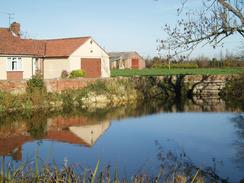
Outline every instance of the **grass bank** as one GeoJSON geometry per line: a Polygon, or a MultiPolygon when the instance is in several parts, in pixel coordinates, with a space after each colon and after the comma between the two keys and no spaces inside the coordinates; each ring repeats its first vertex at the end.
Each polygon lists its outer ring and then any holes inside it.
{"type": "Polygon", "coordinates": [[[122,70],[116,69],[111,71],[111,73],[112,77],[121,76],[129,77],[134,76],[155,76],[174,75],[181,75],[179,74],[186,75],[218,75],[239,74],[243,74],[244,72],[244,67],[240,67],[236,68],[190,68],[186,69],[180,68],[167,69],[163,68],[148,68],[140,70],[134,69],[126,69],[122,70]]]}

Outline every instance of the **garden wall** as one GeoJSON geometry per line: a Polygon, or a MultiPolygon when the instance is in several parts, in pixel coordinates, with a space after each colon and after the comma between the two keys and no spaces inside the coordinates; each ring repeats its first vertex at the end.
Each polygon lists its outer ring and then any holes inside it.
{"type": "Polygon", "coordinates": [[[18,94],[25,93],[27,86],[27,82],[26,80],[16,81],[18,80],[14,81],[0,80],[0,90],[3,91],[15,94],[18,94]]]}
{"type": "MultiPolygon", "coordinates": [[[[98,79],[87,79],[83,78],[85,79],[77,79],[59,80],[45,80],[45,85],[48,92],[59,92],[63,90],[70,89],[77,89],[86,87],[88,84],[93,83],[98,79]]],[[[1,80],[0,83],[0,90],[2,91],[9,92],[13,94],[21,94],[26,92],[27,84],[27,80],[13,80],[9,81],[5,80],[1,80]]]]}
{"type": "Polygon", "coordinates": [[[89,84],[93,83],[99,79],[87,78],[83,78],[81,79],[75,79],[57,80],[45,80],[45,85],[48,92],[59,92],[68,89],[80,89],[85,87],[89,84]]]}

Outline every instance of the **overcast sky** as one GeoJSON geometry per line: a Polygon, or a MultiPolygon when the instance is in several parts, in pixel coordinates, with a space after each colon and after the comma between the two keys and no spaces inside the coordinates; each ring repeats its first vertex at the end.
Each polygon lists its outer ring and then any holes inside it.
{"type": "MultiPolygon", "coordinates": [[[[166,37],[162,28],[165,23],[174,25],[178,17],[176,11],[180,4],[181,0],[161,0],[157,1],[151,0],[1,0],[0,12],[11,12],[15,14],[13,21],[20,22],[22,31],[29,37],[39,39],[69,37],[91,36],[103,47],[108,51],[137,51],[144,56],[154,56],[158,54],[156,50],[158,45],[156,40],[166,37]]],[[[221,49],[224,53],[227,48],[231,52],[240,47],[240,39],[236,35],[226,41],[224,48],[220,48],[213,50],[208,47],[197,49],[192,56],[198,56],[202,55],[209,56],[218,56],[221,49]]],[[[0,27],[8,27],[8,15],[0,13],[0,27]]],[[[188,6],[195,8],[199,8],[198,1],[190,0],[188,6]]]]}

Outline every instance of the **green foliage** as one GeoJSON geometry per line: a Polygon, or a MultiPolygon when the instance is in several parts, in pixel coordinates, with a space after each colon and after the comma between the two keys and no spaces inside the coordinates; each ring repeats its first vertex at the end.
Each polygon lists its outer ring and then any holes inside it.
{"type": "Polygon", "coordinates": [[[43,77],[42,75],[37,73],[37,74],[32,77],[27,83],[27,93],[25,94],[27,99],[26,106],[25,108],[27,109],[32,107],[35,106],[43,106],[43,105],[45,101],[46,94],[46,90],[44,82],[43,77]]]}
{"type": "Polygon", "coordinates": [[[97,164],[91,178],[91,183],[95,183],[95,180],[97,176],[98,170],[100,164],[100,160],[98,160],[97,164]]]}
{"type": "Polygon", "coordinates": [[[104,93],[109,92],[106,86],[107,82],[106,84],[106,81],[99,80],[94,83],[89,85],[86,89],[91,92],[93,92],[97,94],[104,94],[102,93],[106,94],[104,93]]]}
{"type": "Polygon", "coordinates": [[[85,76],[85,72],[82,70],[73,70],[70,74],[69,78],[70,77],[71,78],[75,78],[84,77],[85,76]]]}
{"type": "Polygon", "coordinates": [[[33,113],[32,115],[31,113],[27,120],[27,123],[28,131],[33,138],[35,139],[39,139],[43,137],[44,137],[46,131],[47,119],[45,115],[44,117],[42,113],[33,113]]]}
{"type": "Polygon", "coordinates": [[[27,92],[31,93],[35,90],[37,89],[38,90],[42,90],[43,92],[44,88],[44,83],[43,79],[41,75],[34,75],[27,83],[28,86],[27,91],[27,92]]]}
{"type": "Polygon", "coordinates": [[[38,88],[33,87],[32,89],[28,88],[27,92],[23,94],[13,94],[6,92],[4,92],[0,91],[0,112],[8,111],[9,112],[13,112],[18,111],[25,112],[33,110],[36,110],[45,107],[45,105],[44,105],[47,100],[46,95],[47,94],[38,88]]]}
{"type": "Polygon", "coordinates": [[[127,80],[123,79],[122,80],[118,79],[114,80],[99,80],[92,84],[87,87],[86,90],[90,92],[88,93],[94,93],[97,95],[105,95],[109,98],[113,96],[111,95],[114,95],[118,97],[132,95],[136,95],[136,89],[134,84],[132,80],[128,79],[127,80]]]}
{"type": "Polygon", "coordinates": [[[76,95],[75,97],[75,92],[71,90],[66,90],[61,93],[61,97],[63,102],[63,107],[66,111],[67,110],[73,106],[74,102],[76,95]]]}
{"type": "Polygon", "coordinates": [[[242,74],[239,78],[228,81],[225,87],[222,91],[221,94],[222,96],[228,104],[229,106],[238,107],[242,107],[240,108],[244,109],[244,74],[242,74]]]}
{"type": "Polygon", "coordinates": [[[208,64],[210,68],[220,68],[224,67],[224,62],[222,61],[220,61],[215,58],[214,58],[208,63],[210,64],[208,64]]]}
{"type": "Polygon", "coordinates": [[[84,89],[70,90],[65,90],[60,93],[62,94],[59,94],[60,98],[60,99],[62,102],[63,109],[66,111],[70,111],[73,107],[82,107],[83,103],[83,99],[86,95],[87,96],[88,91],[85,87],[84,89]]]}
{"type": "Polygon", "coordinates": [[[27,103],[28,103],[28,98],[26,94],[20,95],[12,95],[11,93],[5,92],[0,91],[0,111],[7,111],[11,112],[12,111],[19,110],[21,108],[25,108],[27,103]]]}
{"type": "Polygon", "coordinates": [[[11,112],[16,111],[26,111],[39,110],[44,108],[49,109],[55,109],[62,108],[66,110],[70,110],[74,107],[82,107],[84,98],[89,98],[89,94],[98,95],[102,95],[111,96],[112,94],[117,96],[122,95],[128,94],[129,92],[134,91],[132,86],[129,82],[119,81],[106,81],[100,80],[86,87],[81,89],[69,90],[62,91],[61,93],[48,93],[38,88],[39,85],[33,85],[36,87],[29,87],[26,94],[15,95],[10,93],[4,92],[0,92],[0,111],[2,112],[7,111],[11,112]]]}
{"type": "Polygon", "coordinates": [[[210,179],[212,183],[213,182],[227,182],[226,180],[221,178],[213,171],[207,171],[203,169],[198,168],[192,163],[188,160],[181,158],[175,157],[173,153],[169,151],[168,156],[165,161],[169,161],[168,165],[163,165],[169,167],[171,166],[174,167],[166,171],[162,171],[165,169],[164,167],[159,169],[158,175],[152,175],[145,173],[138,173],[134,175],[128,180],[126,179],[129,177],[120,178],[119,168],[116,167],[112,169],[110,165],[105,165],[100,171],[100,161],[99,159],[94,170],[90,168],[84,168],[80,169],[81,165],[69,165],[65,162],[60,169],[54,161],[52,166],[47,163],[41,163],[40,158],[37,152],[34,159],[19,164],[16,169],[12,162],[8,163],[4,158],[1,159],[2,163],[1,169],[0,180],[1,182],[18,183],[34,182],[38,183],[49,182],[59,182],[76,183],[80,182],[87,183],[97,183],[110,182],[117,183],[121,182],[126,183],[138,183],[161,182],[167,182],[184,183],[189,182],[193,183],[195,182],[200,183],[209,182],[210,179]],[[5,169],[4,164],[9,164],[9,167],[5,169]],[[111,171],[114,171],[114,175],[112,175],[111,171]],[[33,161],[35,166],[31,165],[33,161]],[[172,155],[174,159],[170,158],[172,155]],[[181,160],[182,159],[182,162],[177,162],[181,160]]]}

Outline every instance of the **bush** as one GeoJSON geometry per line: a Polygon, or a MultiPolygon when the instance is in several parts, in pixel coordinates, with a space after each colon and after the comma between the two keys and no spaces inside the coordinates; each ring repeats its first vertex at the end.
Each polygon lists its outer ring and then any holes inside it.
{"type": "Polygon", "coordinates": [[[70,74],[70,76],[68,77],[73,78],[84,77],[85,76],[85,72],[82,70],[73,70],[70,74]]]}
{"type": "Polygon", "coordinates": [[[61,74],[61,78],[64,79],[69,77],[69,75],[68,71],[64,70],[63,70],[61,74]]]}
{"type": "Polygon", "coordinates": [[[44,83],[43,79],[41,75],[38,74],[33,76],[32,77],[27,83],[28,86],[27,91],[28,93],[32,93],[34,90],[38,90],[43,91],[44,87],[44,83]]]}
{"type": "Polygon", "coordinates": [[[237,106],[242,108],[243,110],[244,108],[244,76],[243,74],[238,78],[234,79],[227,82],[225,87],[222,91],[221,94],[223,98],[224,96],[225,101],[231,106],[237,106]]]}

